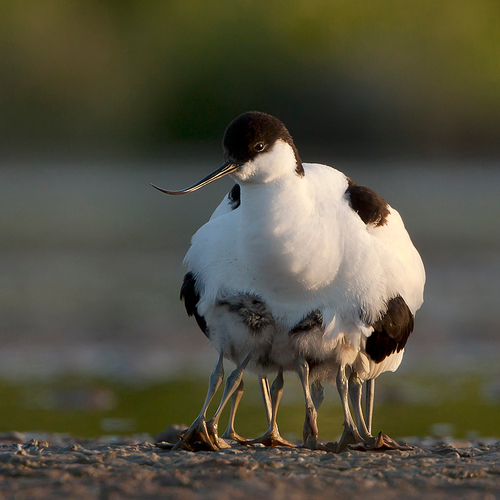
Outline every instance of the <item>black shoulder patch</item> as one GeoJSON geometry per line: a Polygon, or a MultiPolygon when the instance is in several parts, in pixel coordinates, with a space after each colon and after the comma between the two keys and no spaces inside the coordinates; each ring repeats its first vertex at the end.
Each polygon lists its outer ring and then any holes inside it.
{"type": "Polygon", "coordinates": [[[364,186],[358,185],[350,179],[348,179],[349,186],[346,191],[351,208],[357,213],[365,224],[372,224],[377,227],[385,225],[387,221],[387,217],[390,213],[387,202],[380,196],[372,190],[364,186]]]}
{"type": "Polygon", "coordinates": [[[208,328],[206,322],[203,317],[198,314],[196,307],[200,299],[199,293],[196,290],[196,281],[192,273],[188,272],[184,277],[183,283],[181,287],[180,295],[180,299],[183,300],[188,316],[194,316],[198,325],[205,335],[209,338],[208,328]]]}
{"type": "Polygon", "coordinates": [[[231,205],[231,209],[234,210],[238,208],[240,206],[241,202],[241,189],[237,182],[229,192],[228,194],[229,204],[231,205]]]}
{"type": "Polygon", "coordinates": [[[366,345],[366,352],[374,362],[379,363],[387,357],[395,352],[400,352],[405,346],[408,339],[414,328],[414,317],[403,298],[400,295],[388,301],[387,310],[379,320],[373,324],[374,331],[367,340],[366,345]]]}

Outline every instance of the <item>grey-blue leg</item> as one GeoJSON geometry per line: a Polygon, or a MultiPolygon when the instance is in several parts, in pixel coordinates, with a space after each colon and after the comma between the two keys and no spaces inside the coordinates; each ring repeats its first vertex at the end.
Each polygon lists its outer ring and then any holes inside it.
{"type": "Polygon", "coordinates": [[[379,451],[388,450],[408,450],[413,448],[406,445],[400,445],[394,440],[381,432],[375,437],[370,432],[363,416],[361,408],[362,390],[362,383],[358,375],[352,371],[349,381],[349,392],[359,432],[362,438],[362,442],[350,445],[349,448],[361,451],[370,451],[375,450],[379,451]]]}
{"type": "Polygon", "coordinates": [[[368,431],[371,435],[373,414],[374,402],[375,379],[370,379],[366,381],[366,412],[365,410],[366,418],[366,423],[368,431]]]}
{"type": "Polygon", "coordinates": [[[212,441],[217,449],[229,447],[224,441],[218,438],[218,423],[223,410],[228,401],[232,395],[238,388],[242,380],[243,373],[251,358],[251,352],[246,357],[229,376],[226,381],[223,395],[220,403],[214,415],[207,423],[207,429],[211,437],[212,441]]]}
{"type": "Polygon", "coordinates": [[[264,400],[267,409],[268,427],[267,431],[257,439],[250,441],[250,444],[260,443],[266,446],[285,446],[294,447],[294,445],[280,436],[277,421],[277,413],[280,401],[282,396],[284,383],[283,376],[283,370],[280,369],[276,378],[270,388],[267,378],[265,379],[267,383],[262,383],[262,388],[264,400]]]}
{"type": "Polygon", "coordinates": [[[190,451],[203,448],[214,450],[218,449],[208,433],[206,418],[206,414],[209,406],[215,394],[219,388],[224,378],[223,357],[222,353],[220,353],[218,361],[209,379],[209,386],[205,401],[199,415],[184,434],[179,441],[173,448],[175,450],[180,448],[190,451]]]}
{"type": "Polygon", "coordinates": [[[227,439],[238,442],[243,444],[248,442],[248,440],[240,436],[235,430],[234,425],[235,421],[235,417],[239,404],[243,394],[244,388],[244,383],[242,379],[240,384],[231,397],[231,408],[227,427],[223,435],[221,436],[223,439],[227,439]]]}
{"type": "Polygon", "coordinates": [[[303,357],[297,357],[296,362],[297,372],[302,385],[305,401],[305,420],[303,428],[303,446],[310,449],[316,449],[328,451],[333,451],[329,448],[322,444],[318,440],[317,411],[323,400],[323,389],[321,384],[313,384],[314,388],[311,395],[309,380],[309,365],[303,357]]]}
{"type": "Polygon", "coordinates": [[[317,412],[319,412],[320,407],[324,399],[324,389],[320,381],[318,380],[311,384],[311,396],[317,412]]]}
{"type": "Polygon", "coordinates": [[[348,394],[349,388],[349,382],[346,373],[346,366],[341,364],[338,370],[336,382],[338,391],[341,399],[344,413],[344,429],[340,440],[337,445],[337,452],[340,452],[347,448],[348,444],[354,444],[363,442],[350,411],[348,394]]]}
{"type": "Polygon", "coordinates": [[[371,436],[366,424],[362,409],[362,382],[356,372],[352,371],[349,380],[349,395],[353,409],[354,416],[357,424],[357,429],[363,440],[366,442],[371,436]]]}

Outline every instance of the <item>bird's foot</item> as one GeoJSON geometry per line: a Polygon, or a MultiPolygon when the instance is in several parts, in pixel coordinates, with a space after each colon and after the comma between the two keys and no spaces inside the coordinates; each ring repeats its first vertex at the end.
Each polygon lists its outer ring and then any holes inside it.
{"type": "Polygon", "coordinates": [[[396,450],[407,451],[415,448],[405,444],[401,445],[394,440],[381,432],[376,437],[372,437],[360,443],[350,444],[348,449],[359,451],[380,451],[380,452],[392,450],[396,450]]]}
{"type": "MultiPolygon", "coordinates": [[[[172,450],[201,451],[216,451],[222,448],[221,447],[219,441],[221,441],[213,431],[207,424],[206,420],[202,417],[198,417],[188,429],[182,435],[177,443],[170,448],[172,450]]],[[[157,443],[158,447],[166,449],[168,444],[157,443]]]]}
{"type": "Polygon", "coordinates": [[[218,423],[212,418],[211,420],[207,421],[206,425],[207,427],[208,433],[212,441],[215,445],[218,450],[223,449],[230,448],[230,445],[224,441],[224,439],[219,438],[218,433],[218,423]]]}
{"type": "Polygon", "coordinates": [[[304,441],[303,447],[307,449],[313,450],[317,450],[329,452],[336,452],[336,447],[337,443],[330,443],[324,444],[320,442],[316,436],[312,436],[307,437],[304,441]]]}
{"type": "Polygon", "coordinates": [[[348,449],[355,449],[351,447],[359,444],[363,444],[364,442],[359,433],[356,429],[348,429],[344,428],[343,434],[338,442],[330,442],[325,445],[324,446],[328,449],[325,451],[329,451],[335,453],[340,453],[348,449]]]}
{"type": "Polygon", "coordinates": [[[250,440],[239,435],[234,429],[230,429],[228,428],[221,437],[222,439],[227,440],[233,441],[243,445],[250,444],[250,440]]]}
{"type": "Polygon", "coordinates": [[[303,428],[303,447],[312,450],[319,450],[328,451],[325,446],[327,446],[319,442],[318,437],[317,415],[317,411],[314,409],[306,411],[306,416],[303,428]]]}
{"type": "Polygon", "coordinates": [[[295,447],[297,446],[282,437],[277,429],[267,432],[261,436],[255,439],[249,441],[246,443],[251,445],[256,444],[262,444],[268,447],[278,447],[282,446],[289,447],[295,447]]]}

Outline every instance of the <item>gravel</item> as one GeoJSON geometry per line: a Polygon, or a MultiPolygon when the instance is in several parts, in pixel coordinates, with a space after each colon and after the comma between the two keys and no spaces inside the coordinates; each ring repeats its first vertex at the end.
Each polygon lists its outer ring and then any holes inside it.
{"type": "Polygon", "coordinates": [[[416,448],[409,451],[363,452],[349,451],[339,454],[295,448],[234,447],[216,452],[193,452],[161,450],[149,441],[138,442],[143,437],[106,437],[90,440],[77,439],[66,436],[32,436],[12,433],[0,437],[0,499],[130,499],[153,499],[158,498],[188,500],[201,499],[234,500],[250,498],[281,499],[358,499],[426,498],[426,500],[452,498],[491,500],[500,499],[500,442],[489,440],[482,442],[449,441],[445,443],[429,438],[412,441],[416,448]]]}

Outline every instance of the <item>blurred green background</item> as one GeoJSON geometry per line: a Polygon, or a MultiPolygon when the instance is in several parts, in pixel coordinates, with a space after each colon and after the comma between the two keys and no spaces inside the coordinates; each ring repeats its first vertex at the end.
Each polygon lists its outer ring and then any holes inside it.
{"type": "Polygon", "coordinates": [[[495,0],[463,0],[404,2],[393,0],[356,1],[322,0],[250,1],[70,0],[49,0],[42,2],[6,1],[0,5],[0,66],[2,70],[0,130],[2,143],[7,149],[40,150],[59,153],[62,148],[120,150],[140,152],[193,140],[219,141],[227,122],[248,109],[265,110],[280,117],[304,144],[344,154],[446,153],[497,152],[500,123],[500,34],[498,28],[500,7],[495,0]]]}
{"type": "MultiPolygon", "coordinates": [[[[222,133],[229,122],[244,111],[255,109],[274,114],[286,123],[304,161],[329,163],[379,193],[399,210],[426,265],[428,276],[425,300],[399,372],[382,376],[378,385],[375,425],[394,436],[440,434],[500,436],[500,339],[497,315],[500,293],[500,146],[500,4],[492,0],[415,2],[314,0],[256,1],[48,0],[43,2],[5,1],[0,4],[0,392],[0,431],[60,431],[85,436],[107,433],[158,432],[169,423],[189,423],[198,412],[216,356],[178,300],[183,258],[191,235],[208,217],[232,184],[227,179],[185,198],[167,198],[149,188],[149,182],[176,189],[188,185],[220,165],[222,133]]],[[[290,436],[300,437],[303,414],[300,390],[292,373],[286,383],[281,425],[290,436]]],[[[250,436],[262,431],[264,418],[255,381],[248,375],[248,395],[243,398],[239,429],[250,436]]],[[[332,439],[340,433],[341,414],[336,395],[330,389],[320,419],[322,437],[332,439]]]]}

